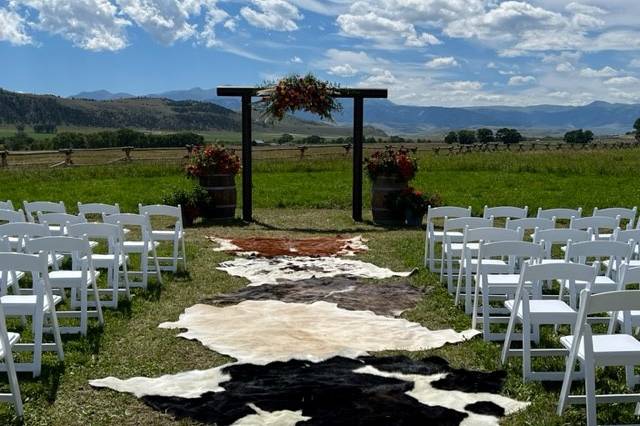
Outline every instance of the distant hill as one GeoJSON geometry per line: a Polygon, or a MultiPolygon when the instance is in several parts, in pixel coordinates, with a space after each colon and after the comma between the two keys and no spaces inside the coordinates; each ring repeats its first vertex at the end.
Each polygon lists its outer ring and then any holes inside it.
{"type": "Polygon", "coordinates": [[[128,93],[112,93],[106,90],[97,90],[99,91],[83,92],[79,93],[70,97],[76,99],[84,99],[104,101],[105,100],[112,100],[132,98],[136,96],[128,93]]]}

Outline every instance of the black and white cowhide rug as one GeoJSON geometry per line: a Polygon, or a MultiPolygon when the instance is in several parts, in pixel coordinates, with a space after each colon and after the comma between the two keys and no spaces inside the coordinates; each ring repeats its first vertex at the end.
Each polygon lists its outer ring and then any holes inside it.
{"type": "Polygon", "coordinates": [[[416,323],[399,318],[390,318],[367,311],[354,311],[339,308],[336,304],[322,301],[309,304],[293,303],[271,300],[260,301],[248,300],[235,305],[220,307],[198,304],[186,309],[176,322],[161,323],[159,328],[187,330],[178,335],[187,339],[197,340],[210,349],[232,357],[241,362],[263,365],[273,361],[284,361],[296,359],[318,362],[337,356],[356,358],[372,351],[399,350],[417,351],[438,348],[448,343],[460,343],[480,333],[476,330],[456,331],[451,329],[430,330],[416,323]]]}
{"type": "Polygon", "coordinates": [[[188,418],[209,424],[226,425],[393,425],[497,425],[500,417],[525,408],[527,404],[500,395],[505,376],[503,372],[485,373],[451,368],[444,359],[433,357],[417,360],[402,356],[378,357],[364,356],[355,359],[335,357],[316,363],[308,361],[294,360],[258,365],[235,363],[203,371],[193,371],[154,378],[134,378],[123,380],[111,377],[89,382],[94,387],[106,387],[122,392],[133,393],[155,409],[172,414],[178,418],[188,418]]]}
{"type": "Polygon", "coordinates": [[[277,300],[289,303],[310,303],[321,301],[336,303],[339,308],[351,310],[370,311],[382,316],[398,316],[406,310],[414,308],[425,295],[425,291],[411,285],[408,281],[373,283],[367,282],[351,277],[338,277],[326,278],[314,278],[298,281],[280,281],[278,285],[265,285],[243,288],[235,292],[220,294],[208,299],[203,300],[202,303],[217,306],[226,306],[240,303],[249,300],[277,300]]]}
{"type": "Polygon", "coordinates": [[[250,281],[249,286],[256,286],[266,284],[278,284],[280,280],[298,281],[313,278],[345,276],[373,279],[382,279],[394,277],[407,277],[416,271],[402,272],[395,272],[386,268],[382,268],[370,263],[352,259],[345,259],[338,257],[300,257],[283,256],[272,258],[255,257],[243,258],[238,258],[220,263],[218,270],[224,271],[233,276],[246,278],[250,281]]]}

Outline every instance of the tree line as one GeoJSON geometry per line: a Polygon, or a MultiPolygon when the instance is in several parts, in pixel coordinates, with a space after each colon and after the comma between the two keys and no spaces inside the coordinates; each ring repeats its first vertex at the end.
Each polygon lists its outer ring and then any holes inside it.
{"type": "Polygon", "coordinates": [[[495,133],[490,128],[482,128],[475,131],[471,130],[461,130],[457,132],[452,131],[447,134],[444,139],[445,143],[449,144],[453,144],[457,143],[465,145],[480,143],[483,144],[498,142],[506,144],[513,144],[522,142],[524,138],[518,130],[507,128],[498,129],[495,133]]]}

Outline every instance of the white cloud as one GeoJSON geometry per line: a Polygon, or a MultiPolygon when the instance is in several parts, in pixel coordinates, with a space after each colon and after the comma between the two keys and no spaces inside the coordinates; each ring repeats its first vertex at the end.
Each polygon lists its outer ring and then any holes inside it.
{"type": "Polygon", "coordinates": [[[23,18],[15,12],[0,7],[0,41],[6,41],[15,45],[21,45],[32,44],[33,41],[30,35],[28,35],[25,22],[23,18]]]}
{"type": "Polygon", "coordinates": [[[124,48],[127,44],[125,29],[131,23],[119,15],[117,7],[108,0],[75,0],[71,3],[67,0],[12,0],[12,6],[26,6],[36,11],[36,16],[32,24],[37,29],[61,36],[69,40],[76,46],[84,49],[97,51],[106,50],[116,51],[124,48]]]}
{"type": "Polygon", "coordinates": [[[458,91],[469,91],[478,90],[483,87],[483,83],[476,81],[453,81],[451,82],[446,82],[441,85],[442,88],[447,89],[458,91]]]}
{"type": "Polygon", "coordinates": [[[174,1],[152,0],[116,0],[122,11],[128,16],[140,27],[153,36],[156,40],[168,45],[177,41],[191,38],[196,32],[195,25],[188,22],[189,16],[189,12],[199,13],[199,8],[186,3],[174,1]]]}
{"type": "Polygon", "coordinates": [[[637,58],[630,61],[629,66],[633,68],[640,68],[640,59],[637,59],[637,58]]]}
{"type": "Polygon", "coordinates": [[[509,79],[508,84],[510,86],[519,86],[531,84],[535,82],[536,82],[536,78],[532,76],[514,76],[509,79]]]}
{"type": "Polygon", "coordinates": [[[627,86],[636,85],[640,83],[640,79],[637,78],[632,76],[628,76],[624,77],[617,77],[611,78],[605,81],[604,84],[608,86],[627,86]]]}
{"type": "Polygon", "coordinates": [[[342,65],[338,65],[331,67],[328,71],[329,74],[334,75],[341,77],[351,77],[357,74],[358,70],[354,68],[349,64],[346,64],[342,65]]]}
{"type": "Polygon", "coordinates": [[[298,29],[297,21],[301,20],[303,17],[299,12],[297,7],[285,0],[252,0],[253,5],[259,10],[248,7],[243,7],[240,12],[247,22],[256,27],[266,29],[277,31],[294,31],[298,29]]]}
{"type": "Polygon", "coordinates": [[[298,64],[303,63],[303,61],[300,57],[296,56],[295,56],[291,58],[290,62],[298,64]]]}
{"type": "Polygon", "coordinates": [[[556,71],[566,73],[572,72],[576,69],[575,68],[571,63],[567,62],[562,62],[556,66],[556,71]]]}
{"type": "Polygon", "coordinates": [[[614,77],[618,75],[619,73],[617,70],[609,66],[606,66],[600,69],[585,68],[580,71],[580,76],[590,78],[601,78],[614,77]]]}
{"type": "Polygon", "coordinates": [[[426,68],[431,69],[439,69],[456,67],[460,65],[454,57],[439,57],[433,59],[429,61],[425,64],[426,68]]]}
{"type": "Polygon", "coordinates": [[[394,84],[398,81],[392,72],[386,69],[374,68],[372,71],[371,75],[361,82],[361,86],[377,86],[394,84]]]}

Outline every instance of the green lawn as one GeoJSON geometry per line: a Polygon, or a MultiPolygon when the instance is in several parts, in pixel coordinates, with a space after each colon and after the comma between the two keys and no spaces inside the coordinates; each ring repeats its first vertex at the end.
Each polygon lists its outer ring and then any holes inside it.
{"type": "MultiPolygon", "coordinates": [[[[188,231],[189,273],[174,277],[167,273],[163,288],[153,284],[147,292],[137,291],[132,303],[123,304],[118,311],[107,311],[104,330],[93,325],[87,338],[65,337],[65,364],[58,363],[52,353],[45,356],[43,375],[38,379],[20,375],[26,414],[25,424],[79,425],[84,424],[172,424],[172,418],[149,408],[132,396],[107,390],[94,390],[86,383],[90,379],[112,375],[117,377],[154,376],[197,368],[209,368],[230,361],[195,342],[175,338],[176,330],[158,330],[159,322],[175,320],[184,309],[211,295],[241,287],[244,281],[215,270],[213,266],[229,256],[211,250],[203,235],[275,235],[362,234],[369,239],[370,252],[360,258],[401,271],[421,265],[424,234],[420,231],[409,229],[386,229],[373,226],[368,222],[357,224],[350,220],[350,164],[345,160],[334,159],[325,161],[256,162],[254,188],[256,224],[219,226],[203,224],[188,231]]],[[[416,186],[426,190],[439,192],[447,204],[470,205],[479,213],[484,205],[507,204],[552,207],[583,206],[587,212],[594,206],[634,206],[640,201],[637,174],[640,151],[627,150],[588,153],[474,154],[459,156],[423,156],[416,186]]],[[[119,202],[124,211],[134,211],[138,202],[159,202],[162,193],[172,187],[189,184],[177,167],[133,164],[116,166],[49,170],[0,171],[0,198],[16,201],[41,199],[62,200],[72,207],[76,201],[119,202]]],[[[580,424],[584,422],[583,409],[572,407],[562,419],[554,415],[559,385],[522,384],[517,359],[508,366],[507,396],[532,402],[530,409],[504,420],[507,425],[547,425],[580,424]]],[[[427,288],[427,295],[416,309],[406,313],[405,317],[431,328],[453,327],[460,330],[470,327],[470,320],[458,309],[436,277],[422,269],[410,279],[414,285],[427,288]]],[[[444,356],[456,367],[497,370],[500,346],[475,339],[463,344],[448,346],[428,353],[444,356]]],[[[632,406],[600,406],[600,423],[634,422],[632,406]]],[[[622,391],[623,373],[618,369],[610,369],[598,375],[606,391],[622,391]]],[[[12,410],[6,405],[0,405],[0,424],[12,424],[12,410]]],[[[550,360],[544,365],[562,369],[562,360],[550,360]]],[[[545,341],[555,339],[549,334],[544,334],[545,341]]]]}

